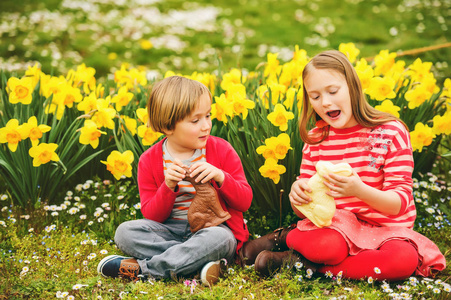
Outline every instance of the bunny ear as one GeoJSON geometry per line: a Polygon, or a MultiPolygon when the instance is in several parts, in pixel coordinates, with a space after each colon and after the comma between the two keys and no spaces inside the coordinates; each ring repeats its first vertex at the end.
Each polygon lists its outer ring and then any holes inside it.
{"type": "Polygon", "coordinates": [[[331,171],[336,174],[342,176],[351,176],[353,172],[353,170],[351,166],[347,163],[340,163],[335,165],[331,171]]]}
{"type": "Polygon", "coordinates": [[[326,175],[331,172],[334,166],[331,162],[327,161],[318,161],[316,165],[316,169],[318,174],[322,177],[325,175],[326,175]]]}

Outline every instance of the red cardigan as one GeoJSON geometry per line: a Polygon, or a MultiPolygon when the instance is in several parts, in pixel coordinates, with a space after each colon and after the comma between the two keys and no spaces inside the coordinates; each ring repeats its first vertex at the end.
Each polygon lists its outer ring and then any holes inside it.
{"type": "MultiPolygon", "coordinates": [[[[221,206],[231,214],[231,218],[225,222],[233,233],[238,242],[237,247],[237,251],[249,237],[249,233],[246,225],[243,219],[243,213],[249,209],[253,197],[251,188],[246,179],[240,159],[233,147],[225,140],[214,136],[209,136],[206,146],[206,161],[224,172],[225,178],[221,188],[212,180],[214,188],[218,191],[221,206]]],[[[148,219],[163,223],[171,214],[177,193],[168,188],[164,181],[163,160],[163,153],[162,148],[163,140],[154,145],[143,153],[140,158],[138,166],[138,183],[141,205],[141,211],[144,217],[148,219]]]]}

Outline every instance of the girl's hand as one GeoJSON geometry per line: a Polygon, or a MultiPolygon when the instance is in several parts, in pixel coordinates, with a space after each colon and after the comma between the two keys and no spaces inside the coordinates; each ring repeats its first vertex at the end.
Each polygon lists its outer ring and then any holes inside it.
{"type": "Polygon", "coordinates": [[[292,205],[299,205],[306,204],[312,201],[312,199],[304,192],[306,191],[310,193],[313,191],[311,189],[308,185],[306,180],[301,179],[296,181],[292,184],[291,190],[289,196],[290,201],[292,205]]]}
{"type": "Polygon", "coordinates": [[[225,176],[222,170],[221,170],[210,164],[206,162],[196,162],[189,169],[191,177],[195,177],[198,173],[199,175],[195,181],[198,182],[205,183],[211,180],[212,179],[217,182],[219,186],[221,186],[224,180],[225,176]]]}
{"type": "Polygon", "coordinates": [[[364,185],[360,178],[354,170],[352,175],[348,177],[338,175],[331,173],[325,176],[324,177],[324,183],[331,191],[325,193],[334,198],[348,197],[357,196],[360,191],[364,185]]]}
{"type": "Polygon", "coordinates": [[[172,190],[174,191],[178,183],[184,179],[186,175],[186,171],[182,168],[186,167],[187,169],[187,166],[182,163],[179,159],[174,159],[174,161],[172,165],[166,170],[165,181],[166,185],[172,190]]]}

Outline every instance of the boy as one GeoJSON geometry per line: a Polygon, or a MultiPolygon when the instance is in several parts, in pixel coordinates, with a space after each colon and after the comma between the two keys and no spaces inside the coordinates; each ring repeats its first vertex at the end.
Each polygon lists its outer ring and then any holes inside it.
{"type": "Polygon", "coordinates": [[[138,184],[141,202],[141,210],[145,219],[125,222],[116,229],[115,241],[118,248],[131,257],[113,255],[105,258],[98,264],[98,272],[105,276],[124,276],[136,279],[138,275],[166,278],[179,275],[188,275],[201,269],[201,280],[203,284],[210,285],[216,282],[220,274],[220,264],[223,259],[231,261],[238,250],[249,237],[248,231],[242,215],[250,206],[252,198],[252,191],[245,177],[241,162],[237,154],[230,144],[221,138],[210,136],[212,124],[210,116],[212,98],[209,90],[199,82],[178,76],[171,76],[154,85],[148,104],[149,126],[155,131],[163,133],[166,137],[143,153],[140,159],[138,169],[138,184]],[[212,186],[216,189],[222,208],[230,213],[231,218],[218,226],[203,228],[195,233],[191,233],[187,217],[187,212],[195,191],[193,187],[188,181],[184,180],[186,176],[194,177],[199,174],[195,181],[205,183],[211,181],[212,186]],[[189,176],[184,167],[189,167],[189,176]]]}

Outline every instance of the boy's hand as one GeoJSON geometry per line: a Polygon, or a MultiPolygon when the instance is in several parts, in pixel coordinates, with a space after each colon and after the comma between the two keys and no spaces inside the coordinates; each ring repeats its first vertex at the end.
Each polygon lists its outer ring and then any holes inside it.
{"type": "Polygon", "coordinates": [[[313,191],[311,189],[308,185],[306,180],[300,179],[301,180],[296,180],[292,185],[291,190],[289,196],[290,201],[292,205],[299,205],[306,204],[312,201],[311,198],[304,192],[306,191],[310,193],[313,191]]]}
{"type": "Polygon", "coordinates": [[[212,179],[217,182],[219,186],[221,186],[224,180],[225,176],[222,170],[221,170],[210,164],[206,162],[196,162],[189,169],[191,177],[195,177],[197,174],[201,174],[194,180],[197,182],[205,183],[211,180],[212,179]]]}
{"type": "Polygon", "coordinates": [[[170,189],[174,191],[178,183],[179,182],[184,179],[186,175],[186,171],[182,168],[184,167],[188,167],[182,163],[179,159],[175,159],[172,165],[167,169],[165,177],[165,182],[166,184],[170,189]]]}

